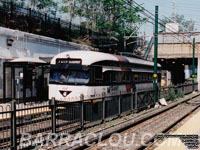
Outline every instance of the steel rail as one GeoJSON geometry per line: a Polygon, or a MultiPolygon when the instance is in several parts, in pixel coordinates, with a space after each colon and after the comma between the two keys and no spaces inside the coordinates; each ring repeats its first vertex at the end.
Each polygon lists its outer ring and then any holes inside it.
{"type": "Polygon", "coordinates": [[[97,142],[101,136],[102,141],[104,139],[106,139],[112,135],[114,133],[118,133],[126,130],[136,125],[154,117],[175,107],[183,103],[191,100],[199,96],[200,94],[200,93],[196,93],[198,94],[194,94],[191,96],[185,96],[185,98],[180,99],[180,100],[169,105],[156,110],[150,113],[145,114],[141,116],[139,116],[133,119],[127,120],[125,121],[115,125],[99,131],[94,133],[98,136],[94,137],[91,137],[87,138],[87,141],[85,140],[87,136],[85,136],[78,140],[80,140],[84,142],[81,144],[76,144],[71,146],[70,144],[68,145],[64,145],[60,147],[59,146],[56,150],[76,149],[83,149],[88,147],[87,144],[90,143],[97,142]]]}

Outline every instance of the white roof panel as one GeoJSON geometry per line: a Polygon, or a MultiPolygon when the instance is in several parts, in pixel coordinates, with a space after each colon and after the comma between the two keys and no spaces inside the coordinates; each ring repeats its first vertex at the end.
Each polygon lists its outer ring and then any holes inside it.
{"type": "Polygon", "coordinates": [[[12,62],[26,62],[39,63],[46,63],[46,62],[37,58],[30,58],[26,57],[28,58],[17,58],[13,60],[9,61],[12,62]]]}
{"type": "MultiPolygon", "coordinates": [[[[56,59],[59,58],[66,58],[81,59],[82,61],[82,65],[90,65],[96,62],[103,61],[112,61],[127,62],[135,64],[140,64],[144,65],[153,66],[154,64],[153,62],[144,60],[141,59],[128,57],[116,55],[106,53],[91,51],[66,51],[68,52],[64,52],[57,55],[51,60],[51,64],[56,64],[56,59]]],[[[159,67],[160,67],[159,63],[158,66],[159,67]]]]}

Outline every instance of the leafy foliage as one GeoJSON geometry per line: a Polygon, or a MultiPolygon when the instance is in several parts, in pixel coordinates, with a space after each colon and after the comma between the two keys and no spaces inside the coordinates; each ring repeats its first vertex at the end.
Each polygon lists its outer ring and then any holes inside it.
{"type": "Polygon", "coordinates": [[[184,92],[183,91],[179,91],[177,97],[179,98],[183,98],[184,96],[184,92]]]}
{"type": "Polygon", "coordinates": [[[36,1],[37,5],[36,4],[37,8],[42,9],[47,8],[45,9],[50,9],[56,7],[57,4],[52,0],[33,0],[36,1]]]}
{"type": "MultiPolygon", "coordinates": [[[[73,37],[77,33],[72,32],[73,28],[72,22],[75,17],[78,18],[80,29],[79,33],[86,33],[90,36],[85,38],[90,40],[90,37],[113,37],[116,39],[118,45],[116,46],[120,49],[123,49],[124,45],[125,37],[131,35],[136,37],[138,33],[137,28],[147,19],[140,17],[139,13],[144,10],[137,6],[131,7],[132,3],[133,5],[133,0],[17,0],[14,2],[22,6],[26,6],[26,8],[32,8],[41,12],[41,13],[46,12],[50,15],[56,16],[57,13],[61,16],[65,16],[64,13],[68,17],[67,20],[69,21],[68,30],[67,32],[70,33],[66,36],[73,37]]],[[[132,38],[127,40],[128,43],[132,43],[129,45],[127,45],[127,48],[133,48],[136,43],[137,38],[132,38]]],[[[6,1],[11,1],[9,0],[3,0],[6,1]]]]}
{"type": "Polygon", "coordinates": [[[175,101],[177,97],[178,98],[183,98],[184,96],[184,92],[183,91],[179,91],[177,95],[176,94],[174,88],[172,88],[172,90],[171,88],[169,92],[170,98],[170,100],[175,101]]]}
{"type": "Polygon", "coordinates": [[[176,98],[176,96],[174,88],[171,88],[169,92],[170,98],[170,100],[174,101],[176,98]]]}
{"type": "Polygon", "coordinates": [[[99,33],[102,35],[113,36],[117,38],[122,44],[123,42],[125,34],[126,35],[130,35],[134,31],[136,36],[137,32],[135,32],[137,28],[142,22],[146,21],[147,20],[142,18],[137,14],[142,11],[144,11],[140,8],[135,6],[134,8],[129,6],[132,4],[132,0],[127,0],[131,4],[129,5],[123,0],[62,0],[63,4],[61,8],[61,12],[64,13],[68,13],[70,16],[70,22],[72,22],[73,18],[78,16],[79,18],[80,16],[80,25],[84,25],[88,29],[92,29],[92,35],[95,35],[95,33],[99,33]]]}

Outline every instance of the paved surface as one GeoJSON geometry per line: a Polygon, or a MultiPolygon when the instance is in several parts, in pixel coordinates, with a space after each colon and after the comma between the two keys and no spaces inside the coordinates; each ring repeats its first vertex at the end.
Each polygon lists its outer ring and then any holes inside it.
{"type": "MultiPolygon", "coordinates": [[[[200,138],[200,111],[191,118],[182,126],[175,131],[174,134],[180,134],[178,135],[182,134],[187,135],[198,134],[200,138]]],[[[169,138],[165,140],[164,140],[159,147],[158,147],[154,150],[188,150],[188,148],[183,144],[185,143],[182,143],[180,139],[176,138],[169,138]]],[[[200,147],[197,149],[200,150],[200,147]]]]}

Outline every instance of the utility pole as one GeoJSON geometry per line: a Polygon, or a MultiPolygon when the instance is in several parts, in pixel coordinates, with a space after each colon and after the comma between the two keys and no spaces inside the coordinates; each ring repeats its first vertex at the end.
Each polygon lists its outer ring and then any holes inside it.
{"type": "Polygon", "coordinates": [[[174,23],[176,23],[176,3],[173,3],[174,13],[174,23]]]}
{"type": "Polygon", "coordinates": [[[195,38],[193,38],[193,55],[192,68],[192,82],[193,86],[192,84],[193,90],[194,92],[195,90],[194,85],[195,71],[195,38]]]}
{"type": "Polygon", "coordinates": [[[157,59],[158,43],[158,6],[155,6],[155,24],[154,39],[154,71],[153,80],[153,84],[155,92],[154,97],[155,102],[159,101],[158,100],[158,94],[157,79],[158,79],[157,72],[157,59]]]}

